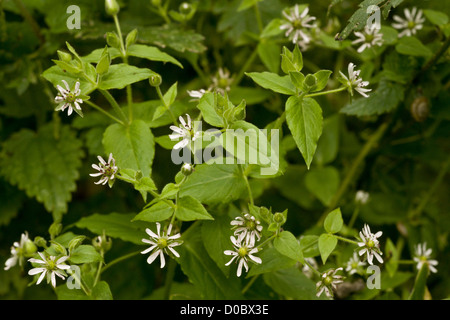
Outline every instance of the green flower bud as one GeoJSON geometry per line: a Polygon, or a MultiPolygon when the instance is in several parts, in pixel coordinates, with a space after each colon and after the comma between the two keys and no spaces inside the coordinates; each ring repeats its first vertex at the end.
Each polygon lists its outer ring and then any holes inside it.
{"type": "Polygon", "coordinates": [[[81,235],[82,236],[77,236],[72,239],[69,243],[68,246],[69,252],[71,252],[77,248],[83,242],[86,237],[81,235]]]}
{"type": "Polygon", "coordinates": [[[47,242],[43,237],[37,236],[36,238],[35,236],[34,242],[38,247],[42,247],[46,248],[47,246],[47,242]]]}
{"type": "Polygon", "coordinates": [[[137,29],[134,29],[127,35],[126,40],[126,46],[127,48],[136,42],[138,32],[137,29]]]}
{"type": "Polygon", "coordinates": [[[157,7],[161,6],[161,2],[163,1],[160,0],[151,0],[151,4],[157,7]]]}
{"type": "Polygon", "coordinates": [[[154,75],[149,78],[149,82],[151,86],[155,87],[159,87],[161,85],[162,81],[162,79],[160,75],[156,74],[154,75]]]}
{"type": "Polygon", "coordinates": [[[72,59],[72,55],[68,53],[58,50],[57,49],[57,53],[60,60],[66,62],[70,62],[72,59]]]}
{"type": "Polygon", "coordinates": [[[190,3],[184,2],[180,4],[179,8],[179,12],[184,15],[189,15],[192,11],[193,8],[192,7],[190,3]]]}
{"type": "Polygon", "coordinates": [[[29,240],[27,240],[24,245],[23,248],[23,255],[26,257],[32,257],[37,251],[37,247],[33,241],[29,240]]]}
{"type": "Polygon", "coordinates": [[[317,80],[315,76],[311,74],[308,74],[305,78],[304,83],[303,81],[303,86],[305,91],[308,92],[312,90],[314,90],[317,85],[317,80]]]}
{"type": "Polygon", "coordinates": [[[120,47],[120,40],[118,36],[115,32],[107,32],[106,35],[106,41],[109,46],[114,48],[119,49],[120,47]]]}
{"type": "Polygon", "coordinates": [[[92,240],[92,244],[96,249],[97,251],[105,253],[106,252],[110,250],[112,246],[112,242],[111,238],[105,236],[107,235],[103,234],[98,236],[92,240]]]}
{"type": "Polygon", "coordinates": [[[107,47],[103,50],[102,56],[96,67],[96,72],[101,75],[102,75],[108,72],[111,61],[110,55],[108,51],[107,47]]]}
{"type": "Polygon", "coordinates": [[[285,219],[284,215],[283,214],[278,212],[279,213],[275,213],[273,217],[274,222],[278,223],[279,224],[284,224],[286,220],[285,219]]]}
{"type": "Polygon", "coordinates": [[[59,235],[62,229],[62,224],[58,222],[55,222],[50,226],[48,231],[52,239],[59,235]]]}
{"type": "Polygon", "coordinates": [[[192,174],[194,170],[195,170],[193,165],[188,163],[187,163],[183,164],[183,165],[181,169],[181,173],[182,172],[184,176],[188,176],[192,174]]]}
{"type": "Polygon", "coordinates": [[[105,10],[108,15],[113,16],[117,15],[119,13],[120,9],[120,7],[116,0],[105,0],[105,10]]]}

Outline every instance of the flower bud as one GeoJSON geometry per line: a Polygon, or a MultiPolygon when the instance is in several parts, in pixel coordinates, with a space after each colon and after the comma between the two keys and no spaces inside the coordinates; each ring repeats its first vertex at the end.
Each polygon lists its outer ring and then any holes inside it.
{"type": "Polygon", "coordinates": [[[184,15],[189,15],[193,9],[191,4],[186,2],[184,2],[180,4],[179,8],[179,12],[184,15]]]}
{"type": "Polygon", "coordinates": [[[28,239],[25,243],[23,247],[23,255],[26,257],[32,257],[37,251],[37,247],[34,242],[28,239]]]}
{"type": "Polygon", "coordinates": [[[72,60],[72,55],[68,53],[58,50],[57,51],[58,56],[60,60],[60,61],[69,62],[72,60]]]}
{"type": "Polygon", "coordinates": [[[138,32],[137,29],[134,29],[127,35],[126,40],[126,46],[127,48],[136,42],[138,32]]]}
{"type": "Polygon", "coordinates": [[[96,249],[97,251],[105,253],[106,252],[110,250],[112,246],[112,242],[111,238],[105,236],[107,235],[103,234],[98,236],[92,240],[92,244],[96,249]]]}
{"type": "Polygon", "coordinates": [[[55,222],[50,226],[48,231],[52,239],[59,235],[62,229],[62,224],[57,222],[55,222]]]}
{"type": "Polygon", "coordinates": [[[101,58],[96,67],[96,72],[101,75],[102,75],[108,72],[109,70],[110,65],[111,61],[110,55],[108,51],[107,47],[106,47],[103,52],[101,58]]]}
{"type": "Polygon", "coordinates": [[[120,9],[120,7],[116,0],[105,0],[105,10],[108,15],[113,16],[117,15],[119,13],[120,9]]]}
{"type": "Polygon", "coordinates": [[[162,83],[162,79],[160,75],[156,74],[155,74],[149,78],[149,82],[151,86],[155,87],[159,87],[161,84],[162,83]]]}
{"type": "Polygon", "coordinates": [[[120,40],[118,36],[115,32],[107,32],[106,35],[106,41],[109,46],[115,48],[120,48],[120,40]]]}
{"type": "Polygon", "coordinates": [[[189,163],[185,163],[185,165],[184,163],[181,169],[181,173],[182,172],[184,176],[188,176],[191,175],[194,170],[195,170],[193,165],[189,163]]]}
{"type": "Polygon", "coordinates": [[[161,0],[151,0],[151,4],[154,6],[158,7],[161,6],[161,0]]]}
{"type": "Polygon", "coordinates": [[[281,225],[285,223],[286,219],[283,213],[280,213],[278,212],[274,214],[273,218],[274,222],[275,222],[281,225]]]}
{"type": "Polygon", "coordinates": [[[46,248],[47,246],[47,242],[43,237],[37,236],[36,238],[35,236],[34,242],[37,246],[46,248]]]}

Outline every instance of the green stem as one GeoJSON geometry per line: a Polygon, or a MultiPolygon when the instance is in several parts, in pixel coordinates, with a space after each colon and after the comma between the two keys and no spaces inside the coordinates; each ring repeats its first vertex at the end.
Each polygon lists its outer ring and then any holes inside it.
{"type": "Polygon", "coordinates": [[[113,260],[107,264],[105,266],[101,271],[102,274],[104,272],[112,266],[120,262],[135,256],[136,255],[140,254],[141,251],[135,251],[137,252],[133,252],[120,257],[113,260]]]}
{"type": "Polygon", "coordinates": [[[316,269],[306,260],[304,260],[304,263],[317,275],[320,279],[321,275],[320,272],[316,269]]]}
{"type": "Polygon", "coordinates": [[[334,238],[335,237],[339,240],[349,243],[356,245],[358,245],[358,242],[347,238],[343,237],[333,234],[334,238]]]}
{"type": "Polygon", "coordinates": [[[248,58],[241,69],[238,74],[234,79],[232,85],[232,87],[237,86],[242,79],[243,76],[246,71],[253,62],[256,57],[258,53],[257,47],[256,46],[254,50],[252,53],[248,58]]]}
{"type": "MultiPolygon", "coordinates": [[[[94,288],[98,282],[98,281],[100,277],[101,272],[103,265],[103,258],[101,262],[100,260],[98,267],[96,275],[93,286],[94,288]]],[[[101,253],[102,259],[103,257],[103,251],[102,249],[101,253]]]]}
{"type": "Polygon", "coordinates": [[[251,187],[248,180],[247,176],[244,171],[243,168],[242,164],[239,164],[238,166],[244,180],[247,188],[249,199],[251,205],[254,205],[254,201],[252,192],[251,187]]]}
{"type": "Polygon", "coordinates": [[[260,35],[262,32],[264,27],[263,24],[261,17],[260,11],[258,6],[258,2],[256,2],[253,7],[254,7],[255,15],[256,18],[259,31],[260,35]]]}
{"type": "Polygon", "coordinates": [[[164,107],[166,108],[170,115],[172,119],[173,124],[176,126],[178,126],[178,124],[174,115],[170,109],[170,106],[167,105],[164,99],[163,95],[161,91],[160,86],[157,86],[155,87],[158,95],[160,99],[163,104],[164,107]]]}
{"type": "Polygon", "coordinates": [[[75,272],[71,275],[80,286],[86,295],[89,296],[91,295],[91,291],[88,289],[86,287],[83,283],[80,277],[79,279],[75,272]]]}
{"type": "Polygon", "coordinates": [[[359,166],[372,149],[383,135],[387,127],[387,123],[383,123],[377,130],[370,138],[363,147],[353,162],[344,179],[338,190],[330,202],[326,210],[316,224],[321,225],[329,211],[335,209],[339,202],[341,198],[345,193],[347,189],[352,181],[356,173],[359,166]]]}
{"type": "Polygon", "coordinates": [[[126,58],[126,52],[125,47],[121,30],[120,25],[117,14],[113,16],[115,24],[118,33],[119,41],[120,39],[121,53],[123,58],[126,58]]]}
{"type": "Polygon", "coordinates": [[[128,123],[128,120],[122,109],[120,107],[116,100],[114,98],[107,90],[99,89],[99,90],[107,100],[119,116],[124,119],[125,123],[128,123]]]}
{"type": "Polygon", "coordinates": [[[83,101],[85,102],[98,111],[102,113],[113,120],[121,124],[121,125],[125,125],[125,123],[119,119],[115,117],[105,110],[100,107],[94,103],[88,100],[87,101],[83,101]]]}
{"type": "Polygon", "coordinates": [[[277,236],[277,233],[274,233],[273,235],[268,238],[256,247],[259,251],[259,247],[260,248],[264,246],[273,239],[277,236]]]}
{"type": "Polygon", "coordinates": [[[257,279],[259,277],[259,273],[258,275],[253,276],[250,280],[245,286],[240,293],[245,294],[257,279]]]}
{"type": "Polygon", "coordinates": [[[423,66],[420,73],[424,73],[425,72],[433,66],[441,56],[443,54],[446,52],[450,45],[450,35],[444,42],[443,44],[430,60],[423,66]]]}
{"type": "Polygon", "coordinates": [[[360,208],[360,204],[357,204],[354,210],[350,220],[348,224],[348,228],[352,228],[359,214],[360,208]]]}
{"type": "Polygon", "coordinates": [[[347,89],[347,87],[339,87],[339,88],[331,90],[319,92],[315,93],[307,94],[303,97],[313,97],[317,96],[324,95],[332,93],[335,93],[343,91],[347,89]]]}
{"type": "Polygon", "coordinates": [[[176,265],[177,265],[175,260],[174,259],[170,259],[168,265],[168,270],[167,272],[163,298],[164,300],[168,300],[170,296],[170,292],[173,281],[173,280],[175,273],[176,265]]]}
{"type": "Polygon", "coordinates": [[[133,102],[132,93],[132,89],[131,85],[128,85],[126,88],[127,95],[128,113],[129,122],[131,123],[133,119],[133,102]]]}

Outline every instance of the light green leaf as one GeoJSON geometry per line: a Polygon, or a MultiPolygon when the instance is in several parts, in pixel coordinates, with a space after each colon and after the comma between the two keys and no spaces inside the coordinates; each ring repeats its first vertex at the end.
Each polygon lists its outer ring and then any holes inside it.
{"type": "Polygon", "coordinates": [[[215,100],[214,93],[210,92],[206,92],[199,101],[197,107],[202,113],[202,114],[204,121],[213,126],[218,127],[224,127],[224,121],[220,115],[216,112],[215,105],[215,100]]]}
{"type": "Polygon", "coordinates": [[[178,219],[182,221],[205,220],[212,220],[214,219],[206,210],[200,202],[196,199],[190,196],[185,196],[178,199],[176,210],[175,214],[178,219]]]}
{"type": "Polygon", "coordinates": [[[78,75],[75,75],[71,73],[65,72],[58,66],[53,66],[43,72],[42,75],[45,79],[52,83],[55,88],[59,85],[63,86],[62,80],[66,80],[71,88],[73,88],[76,82],[80,82],[80,90],[83,95],[87,95],[93,91],[96,87],[96,85],[86,80],[78,75]]]}
{"type": "Polygon", "coordinates": [[[330,76],[332,73],[332,71],[328,70],[321,70],[313,74],[316,79],[316,85],[312,91],[312,92],[316,92],[321,91],[326,87],[330,76]]]}
{"type": "Polygon", "coordinates": [[[300,246],[299,242],[296,238],[291,232],[287,231],[283,231],[275,238],[273,243],[275,248],[282,254],[292,259],[300,262],[304,262],[303,255],[300,246]]]}
{"type": "Polygon", "coordinates": [[[424,9],[423,12],[427,19],[432,23],[438,26],[442,26],[448,23],[449,22],[449,18],[448,15],[443,12],[429,9],[424,9]]]}
{"type": "Polygon", "coordinates": [[[274,73],[278,73],[280,66],[280,58],[279,60],[281,48],[278,44],[273,41],[260,41],[257,47],[258,54],[261,60],[270,72],[274,73]]]}
{"type": "Polygon", "coordinates": [[[430,57],[433,53],[430,49],[423,44],[420,40],[415,37],[403,37],[401,38],[400,38],[395,48],[397,52],[404,55],[417,56],[426,57],[430,57]]]}
{"type": "Polygon", "coordinates": [[[341,122],[339,113],[325,119],[324,118],[323,127],[323,131],[321,136],[318,142],[316,151],[313,160],[313,164],[318,164],[316,165],[322,166],[332,162],[336,159],[339,150],[340,140],[340,130],[341,122]]]}
{"type": "Polygon", "coordinates": [[[322,110],[319,105],[314,99],[308,98],[301,98],[293,96],[286,101],[286,121],[294,139],[305,161],[308,168],[309,168],[317,146],[317,142],[321,136],[323,123],[322,110]]]}
{"type": "Polygon", "coordinates": [[[238,8],[238,12],[246,10],[253,6],[258,4],[261,0],[242,0],[238,8]]]}
{"type": "Polygon", "coordinates": [[[81,165],[81,158],[83,154],[81,142],[76,137],[75,133],[67,126],[62,126],[59,131],[55,131],[53,123],[40,128],[37,133],[27,129],[23,129],[13,134],[9,139],[4,142],[0,158],[0,173],[10,183],[25,191],[28,197],[35,197],[39,202],[43,203],[47,211],[52,212],[55,218],[67,211],[67,205],[71,198],[71,194],[76,188],[76,181],[79,176],[78,169],[81,165]]]}
{"type": "Polygon", "coordinates": [[[310,171],[306,173],[305,180],[305,184],[308,190],[313,194],[326,206],[328,206],[339,187],[340,183],[339,171],[335,167],[329,166],[324,167],[313,167],[310,171]]]}
{"type": "Polygon", "coordinates": [[[429,273],[429,268],[427,263],[423,263],[421,268],[418,273],[415,280],[414,287],[408,299],[409,300],[424,300],[426,289],[426,283],[429,273]]]}
{"type": "Polygon", "coordinates": [[[159,50],[157,47],[155,47],[139,44],[133,44],[127,48],[127,53],[132,56],[147,59],[151,61],[169,62],[183,68],[182,64],[177,60],[168,54],[159,50]]]}
{"type": "Polygon", "coordinates": [[[256,275],[270,272],[291,267],[296,263],[296,261],[279,252],[278,250],[272,247],[267,247],[259,253],[254,254],[263,260],[261,264],[256,264],[252,263],[249,272],[246,277],[248,278],[256,275]]]}
{"type": "Polygon", "coordinates": [[[250,73],[244,73],[248,76],[259,85],[264,88],[271,90],[275,92],[287,95],[294,95],[296,90],[294,86],[290,80],[289,76],[280,76],[277,74],[269,72],[260,72],[262,73],[255,72],[250,73]]]}
{"type": "Polygon", "coordinates": [[[99,281],[92,290],[92,299],[97,300],[113,300],[113,296],[111,292],[110,288],[107,282],[103,281],[99,281]]]}
{"type": "Polygon", "coordinates": [[[283,23],[282,19],[276,18],[272,20],[264,27],[264,28],[260,36],[262,38],[267,38],[281,34],[283,31],[280,27],[283,23]]]}
{"type": "Polygon", "coordinates": [[[283,51],[281,55],[282,60],[281,61],[281,67],[284,73],[288,74],[291,72],[300,72],[303,68],[303,58],[300,50],[298,45],[297,44],[292,52],[288,49],[285,47],[283,47],[283,51]]]}
{"type": "Polygon", "coordinates": [[[122,89],[129,85],[149,78],[157,74],[151,70],[146,68],[138,68],[134,66],[122,63],[118,64],[111,65],[108,72],[102,76],[98,87],[103,90],[118,89],[122,89]]]}
{"type": "Polygon", "coordinates": [[[318,246],[318,241],[319,237],[316,235],[306,235],[301,237],[300,242],[300,246],[302,251],[305,258],[318,256],[320,253],[318,246]]]}
{"type": "Polygon", "coordinates": [[[94,214],[83,218],[74,224],[79,228],[85,228],[94,233],[95,234],[103,234],[104,231],[107,236],[114,238],[118,238],[122,240],[131,242],[135,244],[143,244],[141,239],[146,236],[145,229],[148,225],[146,223],[138,222],[130,222],[136,215],[133,213],[126,214],[114,213],[108,214],[94,214]]]}
{"type": "Polygon", "coordinates": [[[154,204],[148,208],[143,210],[132,219],[132,221],[139,221],[154,222],[163,221],[170,218],[174,212],[174,208],[164,201],[161,201],[154,204]]]}
{"type": "Polygon", "coordinates": [[[330,234],[322,233],[324,234],[321,234],[318,240],[318,246],[322,260],[323,263],[325,264],[326,261],[335,248],[338,242],[337,238],[334,236],[330,234]]]}
{"type": "Polygon", "coordinates": [[[224,164],[200,164],[195,167],[195,171],[189,176],[187,181],[183,183],[180,189],[180,197],[189,196],[194,197],[201,202],[206,204],[215,203],[225,203],[240,198],[243,194],[245,195],[246,186],[237,165],[233,164],[228,165],[224,164]]]}
{"type": "Polygon", "coordinates": [[[324,230],[330,233],[337,233],[341,230],[343,226],[343,222],[342,215],[340,208],[337,208],[329,213],[325,219],[324,222],[324,230]]]}
{"type": "Polygon", "coordinates": [[[103,142],[106,154],[112,153],[116,161],[116,165],[120,167],[133,169],[137,171],[140,170],[144,176],[150,176],[152,164],[154,156],[154,138],[152,133],[147,124],[141,120],[134,120],[130,126],[123,126],[119,124],[113,124],[108,127],[104,133],[103,142]]]}
{"type": "Polygon", "coordinates": [[[102,261],[103,259],[102,257],[96,250],[92,245],[80,245],[77,247],[71,252],[69,260],[71,263],[76,264],[90,263],[102,261]]]}

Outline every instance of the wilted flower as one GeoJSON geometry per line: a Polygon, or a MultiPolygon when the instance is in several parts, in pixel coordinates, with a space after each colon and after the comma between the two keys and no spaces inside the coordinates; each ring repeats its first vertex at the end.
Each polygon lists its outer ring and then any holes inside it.
{"type": "Polygon", "coordinates": [[[256,241],[255,237],[259,241],[261,237],[261,232],[263,228],[259,221],[253,216],[247,213],[243,217],[239,216],[234,219],[230,223],[233,227],[234,231],[234,235],[238,237],[239,242],[245,239],[246,243],[253,247],[256,241]]]}
{"type": "Polygon", "coordinates": [[[427,249],[427,247],[426,243],[421,243],[423,244],[418,244],[415,248],[415,256],[413,259],[417,264],[417,269],[419,270],[422,268],[423,264],[427,264],[431,272],[436,273],[437,273],[437,269],[434,267],[439,264],[437,260],[430,260],[431,254],[432,254],[432,250],[431,248],[427,249]]]}
{"type": "Polygon", "coordinates": [[[286,30],[285,35],[287,37],[295,44],[299,44],[304,50],[311,40],[311,38],[306,29],[316,28],[316,26],[312,21],[316,20],[316,17],[310,16],[308,15],[309,9],[308,7],[306,8],[300,13],[298,4],[289,10],[289,14],[285,11],[282,12],[284,17],[287,19],[286,23],[281,25],[280,28],[282,30],[286,30]]]}
{"type": "Polygon", "coordinates": [[[100,162],[99,165],[93,164],[92,163],[92,167],[100,172],[91,174],[89,175],[94,177],[98,176],[101,176],[100,180],[94,183],[97,184],[101,184],[105,185],[107,182],[111,188],[112,187],[118,168],[115,164],[115,160],[112,155],[112,153],[110,153],[109,157],[107,162],[100,156],[97,157],[100,162]]]}
{"type": "Polygon", "coordinates": [[[371,28],[365,27],[363,32],[356,32],[354,33],[358,38],[351,43],[354,44],[362,43],[362,44],[357,50],[358,54],[359,53],[363,52],[366,48],[369,48],[376,45],[380,47],[383,43],[383,34],[379,32],[379,29],[374,27],[371,28]]]}
{"type": "Polygon", "coordinates": [[[152,245],[140,253],[145,254],[151,251],[153,252],[150,255],[147,260],[147,263],[150,264],[156,259],[159,254],[160,258],[160,266],[162,269],[165,265],[164,253],[168,254],[171,253],[177,257],[180,257],[179,253],[173,249],[173,247],[181,245],[183,241],[177,241],[182,235],[179,233],[170,236],[172,229],[172,224],[169,225],[166,232],[160,233],[161,226],[159,222],[156,223],[157,228],[157,232],[156,234],[148,228],[144,231],[149,235],[151,239],[142,239],[143,242],[152,245]]]}
{"type": "Polygon", "coordinates": [[[57,90],[58,88],[59,94],[55,98],[55,102],[60,104],[56,107],[55,112],[60,110],[64,111],[67,107],[68,111],[68,115],[70,116],[74,110],[82,117],[83,115],[80,105],[84,101],[80,97],[81,92],[80,87],[80,82],[77,81],[75,85],[73,90],[71,90],[68,84],[64,79],[62,81],[66,88],[65,89],[59,85],[57,85],[57,90]]]}
{"type": "Polygon", "coordinates": [[[362,241],[357,243],[360,248],[358,254],[361,256],[365,254],[367,255],[367,260],[370,265],[373,265],[373,256],[375,256],[380,263],[383,263],[383,259],[381,258],[382,252],[380,251],[380,247],[378,239],[382,234],[382,231],[378,231],[376,234],[371,233],[370,227],[366,223],[362,230],[359,234],[362,241]]]}
{"type": "Polygon", "coordinates": [[[363,88],[370,84],[369,83],[368,81],[364,81],[359,77],[360,71],[361,70],[356,70],[355,72],[354,68],[356,67],[353,63],[349,63],[348,67],[348,71],[349,77],[345,76],[342,72],[343,71],[339,71],[341,77],[340,81],[347,87],[351,95],[353,95],[353,89],[365,97],[369,96],[365,93],[370,91],[372,90],[363,88]]]}
{"type": "Polygon", "coordinates": [[[358,190],[356,193],[355,198],[355,202],[361,204],[366,204],[369,198],[369,193],[361,190],[358,190]]]}
{"type": "Polygon", "coordinates": [[[411,11],[407,8],[404,9],[404,13],[406,20],[397,15],[393,15],[393,19],[397,22],[392,24],[395,29],[404,30],[398,34],[398,37],[408,36],[415,35],[417,31],[423,28],[423,23],[425,22],[425,18],[422,16],[423,14],[422,10],[418,10],[415,6],[411,11]]]}
{"type": "Polygon", "coordinates": [[[187,121],[185,121],[180,115],[179,120],[182,124],[178,127],[174,125],[170,126],[170,128],[174,133],[168,136],[172,141],[181,138],[183,139],[172,148],[177,149],[183,148],[186,146],[192,141],[194,141],[200,136],[200,132],[194,132],[194,128],[193,128],[190,116],[186,113],[187,121]]]}
{"type": "Polygon", "coordinates": [[[339,271],[343,270],[343,268],[341,267],[336,269],[331,269],[326,272],[322,273],[320,281],[316,283],[316,288],[317,292],[316,296],[319,297],[324,291],[328,298],[333,298],[333,289],[336,289],[336,285],[343,282],[343,276],[335,274],[339,271]]]}
{"type": "Polygon", "coordinates": [[[242,239],[237,239],[233,236],[230,237],[232,244],[233,242],[234,250],[225,250],[223,254],[233,256],[231,260],[224,265],[228,266],[237,258],[236,262],[238,262],[237,276],[240,277],[242,273],[242,268],[243,266],[248,273],[248,260],[250,260],[257,264],[261,264],[262,262],[261,258],[257,257],[253,255],[259,251],[258,249],[248,243],[242,243],[242,239]]]}
{"type": "Polygon", "coordinates": [[[43,279],[47,274],[47,283],[51,282],[53,287],[56,287],[56,280],[55,276],[57,276],[64,280],[67,275],[64,270],[70,269],[70,266],[63,263],[70,257],[68,256],[64,256],[55,261],[56,257],[52,256],[46,257],[43,253],[39,252],[38,253],[41,259],[30,258],[28,261],[32,263],[37,263],[42,265],[42,267],[32,268],[34,269],[29,270],[28,274],[31,275],[41,274],[36,283],[38,286],[43,279]]]}
{"type": "Polygon", "coordinates": [[[12,256],[5,262],[4,270],[8,270],[13,267],[19,262],[19,264],[21,267],[23,258],[32,254],[36,251],[36,247],[34,243],[30,240],[27,232],[21,234],[20,242],[14,242],[10,252],[12,256]]]}
{"type": "Polygon", "coordinates": [[[349,259],[348,263],[347,261],[346,271],[351,275],[358,272],[360,270],[357,270],[361,267],[365,266],[367,264],[363,261],[360,261],[359,257],[355,251],[353,254],[353,257],[349,259]]]}
{"type": "Polygon", "coordinates": [[[212,85],[208,88],[208,92],[209,91],[215,90],[224,95],[225,91],[230,91],[230,87],[233,81],[233,79],[230,75],[230,73],[227,69],[219,68],[216,75],[212,77],[212,85]]]}

